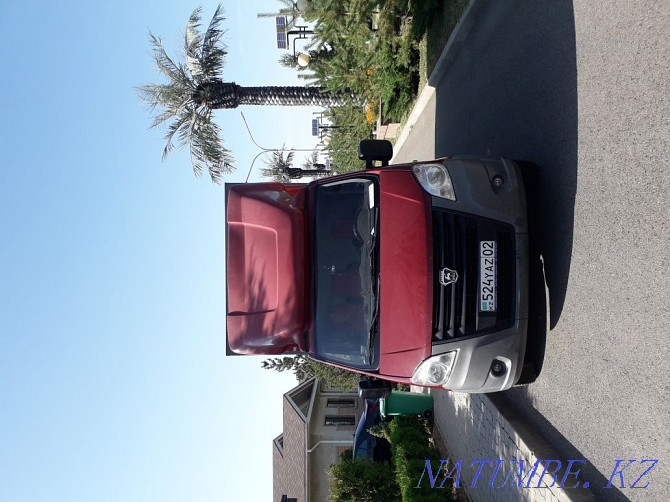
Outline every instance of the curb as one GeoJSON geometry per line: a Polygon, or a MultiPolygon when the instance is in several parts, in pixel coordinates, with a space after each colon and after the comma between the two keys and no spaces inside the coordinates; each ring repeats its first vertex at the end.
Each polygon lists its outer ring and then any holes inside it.
{"type": "MultiPolygon", "coordinates": [[[[486,2],[483,0],[471,0],[468,6],[455,27],[433,70],[430,75],[426,84],[419,95],[415,104],[407,120],[401,129],[400,134],[394,146],[394,151],[399,151],[409,135],[413,127],[424,110],[429,100],[435,95],[435,88],[446,71],[447,66],[455,59],[464,41],[467,37],[480,11],[484,9],[486,2]]],[[[391,163],[395,162],[392,158],[391,163]]]]}
{"type": "MultiPolygon", "coordinates": [[[[523,456],[527,458],[548,459],[561,459],[556,453],[538,434],[529,424],[518,418],[508,403],[498,394],[481,395],[483,401],[498,412],[498,418],[503,428],[516,438],[516,442],[523,456]]],[[[582,487],[584,479],[578,478],[581,486],[572,489],[556,486],[549,488],[559,502],[591,502],[596,500],[594,494],[587,488],[582,487]]],[[[557,479],[562,480],[566,473],[567,462],[562,458],[561,467],[555,472],[557,479]]],[[[540,463],[544,466],[545,462],[540,463]]]]}

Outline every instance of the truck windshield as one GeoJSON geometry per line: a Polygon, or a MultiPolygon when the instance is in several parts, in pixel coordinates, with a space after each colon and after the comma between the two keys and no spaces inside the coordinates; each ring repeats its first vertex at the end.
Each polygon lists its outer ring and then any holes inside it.
{"type": "Polygon", "coordinates": [[[317,186],[315,197],[314,243],[315,249],[315,293],[314,354],[319,358],[360,369],[375,369],[378,365],[378,265],[378,184],[375,178],[355,178],[317,186]]]}

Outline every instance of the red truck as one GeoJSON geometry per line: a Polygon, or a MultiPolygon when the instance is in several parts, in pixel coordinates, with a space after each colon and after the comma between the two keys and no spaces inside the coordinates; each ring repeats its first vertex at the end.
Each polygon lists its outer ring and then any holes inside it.
{"type": "Polygon", "coordinates": [[[232,354],[307,354],[314,359],[374,377],[367,384],[373,386],[376,379],[469,392],[492,392],[508,389],[521,379],[526,344],[528,316],[529,235],[525,191],[520,167],[511,160],[449,157],[433,161],[389,166],[393,146],[386,141],[366,140],[361,143],[359,157],[366,161],[366,170],[314,180],[307,184],[256,183],[226,184],[227,269],[227,353],[232,354]]]}

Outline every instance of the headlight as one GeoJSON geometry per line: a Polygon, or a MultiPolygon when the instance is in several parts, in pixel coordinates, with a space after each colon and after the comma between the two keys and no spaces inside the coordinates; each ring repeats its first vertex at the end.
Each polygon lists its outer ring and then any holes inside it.
{"type": "Polygon", "coordinates": [[[416,385],[429,386],[440,386],[445,384],[449,377],[453,367],[457,351],[452,351],[446,353],[431,357],[425,360],[417,366],[411,378],[412,383],[416,385]]]}
{"type": "Polygon", "coordinates": [[[445,166],[437,164],[419,164],[412,167],[413,173],[419,183],[428,193],[454,201],[456,200],[452,182],[448,171],[445,166]]]}

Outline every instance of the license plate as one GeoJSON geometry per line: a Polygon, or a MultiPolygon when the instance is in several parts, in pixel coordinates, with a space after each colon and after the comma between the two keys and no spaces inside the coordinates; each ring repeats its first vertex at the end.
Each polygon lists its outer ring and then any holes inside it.
{"type": "Polygon", "coordinates": [[[485,312],[496,312],[497,291],[496,284],[496,258],[497,252],[496,241],[480,241],[480,311],[485,312]]]}

